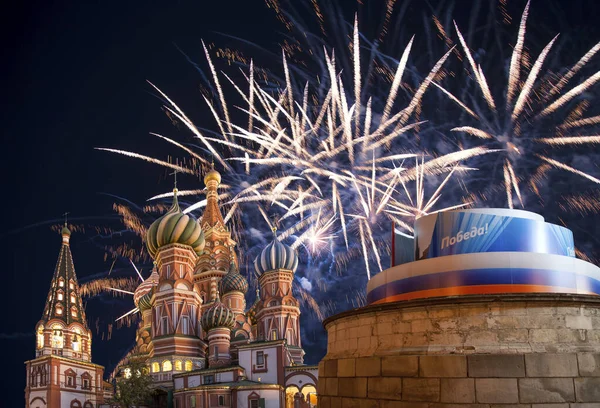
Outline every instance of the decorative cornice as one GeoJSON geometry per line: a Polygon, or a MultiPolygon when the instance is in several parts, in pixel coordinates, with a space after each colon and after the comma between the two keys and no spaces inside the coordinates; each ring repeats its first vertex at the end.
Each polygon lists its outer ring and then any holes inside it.
{"type": "Polygon", "coordinates": [[[286,341],[285,339],[277,339],[279,340],[261,341],[255,341],[248,344],[239,345],[237,348],[240,349],[266,347],[278,345],[283,345],[287,342],[286,341]]]}
{"type": "Polygon", "coordinates": [[[72,359],[67,357],[55,355],[46,355],[41,357],[30,360],[25,361],[24,364],[32,363],[51,359],[55,359],[78,365],[86,366],[92,368],[101,368],[103,371],[105,367],[94,363],[87,362],[77,359],[72,359]]]}

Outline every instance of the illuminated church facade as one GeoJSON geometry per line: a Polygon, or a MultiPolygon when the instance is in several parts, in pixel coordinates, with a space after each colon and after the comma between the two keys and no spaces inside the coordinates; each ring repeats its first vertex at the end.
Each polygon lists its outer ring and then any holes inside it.
{"type": "Polygon", "coordinates": [[[104,401],[106,384],[103,380],[104,367],[92,363],[91,352],[92,335],[87,323],[69,244],[71,232],[65,225],[61,232],[62,244],[42,317],[36,326],[36,358],[26,362],[25,408],[95,408],[104,401]]]}
{"type": "Polygon", "coordinates": [[[155,263],[153,272],[135,291],[134,302],[141,316],[136,336],[136,346],[130,355],[143,358],[149,368],[156,387],[164,392],[167,405],[179,408],[222,407],[257,408],[310,407],[316,404],[317,367],[304,365],[304,353],[301,342],[299,301],[293,296],[292,288],[298,257],[293,249],[278,240],[274,232],[272,241],[254,261],[259,287],[255,303],[248,307],[246,300],[248,281],[240,274],[234,241],[219,209],[218,192],[221,176],[214,168],[205,177],[207,204],[200,221],[182,212],[178,205],[176,188],[171,209],[151,225],[147,233],[147,248],[155,263]]]}

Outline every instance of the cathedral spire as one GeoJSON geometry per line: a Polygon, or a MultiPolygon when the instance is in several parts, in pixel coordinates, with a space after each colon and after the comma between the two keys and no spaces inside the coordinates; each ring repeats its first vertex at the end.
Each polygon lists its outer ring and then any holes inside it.
{"type": "Polygon", "coordinates": [[[204,180],[206,187],[207,204],[201,220],[201,226],[205,231],[210,228],[217,227],[225,228],[225,223],[219,208],[218,197],[218,188],[221,182],[221,176],[219,172],[215,170],[213,162],[211,165],[211,170],[205,175],[204,180]]]}
{"type": "Polygon", "coordinates": [[[52,319],[57,319],[62,321],[69,326],[72,323],[79,323],[87,328],[85,313],[82,302],[69,244],[71,232],[68,227],[66,221],[61,231],[62,239],[62,244],[48,296],[46,302],[44,313],[41,320],[46,322],[52,319]]]}

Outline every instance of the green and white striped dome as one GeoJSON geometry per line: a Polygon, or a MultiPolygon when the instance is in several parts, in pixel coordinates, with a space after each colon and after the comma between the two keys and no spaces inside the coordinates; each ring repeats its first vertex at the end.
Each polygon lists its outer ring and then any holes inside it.
{"type": "Polygon", "coordinates": [[[204,248],[205,243],[204,234],[201,227],[197,221],[193,216],[183,213],[178,205],[177,194],[177,189],[174,190],[173,204],[167,213],[153,222],[147,232],[147,236],[146,243],[148,251],[154,259],[160,247],[172,244],[178,244],[187,245],[191,247],[197,255],[201,254],[204,248]]]}
{"type": "Polygon", "coordinates": [[[221,302],[217,291],[217,297],[211,306],[203,312],[200,321],[203,330],[208,331],[215,328],[227,328],[232,329],[235,325],[235,315],[232,310],[222,303],[221,302]]]}

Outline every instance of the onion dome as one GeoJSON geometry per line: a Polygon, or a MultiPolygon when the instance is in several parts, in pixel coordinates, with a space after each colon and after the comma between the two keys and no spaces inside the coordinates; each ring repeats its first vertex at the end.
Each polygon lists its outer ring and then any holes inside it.
{"type": "Polygon", "coordinates": [[[276,230],[274,227],[273,232],[273,241],[265,247],[259,256],[254,261],[255,270],[258,276],[260,276],[266,272],[281,269],[288,270],[295,272],[298,265],[298,257],[296,251],[289,246],[279,241],[276,236],[276,230]]]}
{"type": "Polygon", "coordinates": [[[136,289],[133,296],[134,303],[137,308],[141,311],[149,309],[152,307],[151,299],[152,297],[154,287],[158,284],[159,278],[157,271],[155,266],[150,276],[139,285],[136,289]]]}
{"type": "Polygon", "coordinates": [[[203,231],[194,217],[183,213],[178,205],[177,194],[177,188],[174,189],[173,203],[168,212],[153,222],[148,230],[146,242],[148,251],[154,259],[160,247],[172,244],[181,244],[190,246],[198,256],[202,253],[205,244],[203,231]]]}
{"type": "Polygon", "coordinates": [[[211,306],[203,312],[200,321],[202,328],[206,331],[216,328],[227,328],[232,329],[235,324],[235,315],[232,310],[222,303],[217,292],[217,297],[211,306]]]}
{"type": "Polygon", "coordinates": [[[240,274],[238,269],[232,259],[228,273],[220,280],[219,285],[219,291],[223,294],[235,291],[241,292],[244,294],[246,294],[248,290],[248,283],[245,277],[240,274]]]}
{"type": "Polygon", "coordinates": [[[71,236],[71,232],[68,228],[66,222],[61,231],[61,235],[71,236]]]}
{"type": "Polygon", "coordinates": [[[205,175],[204,180],[205,185],[208,185],[210,181],[216,181],[218,185],[219,184],[221,183],[221,176],[219,172],[214,169],[214,165],[213,165],[210,171],[205,175]]]}

